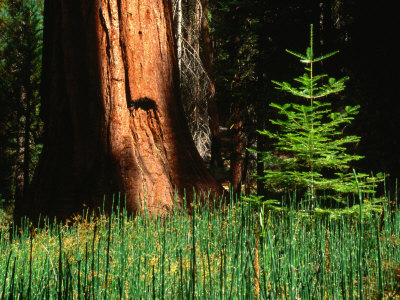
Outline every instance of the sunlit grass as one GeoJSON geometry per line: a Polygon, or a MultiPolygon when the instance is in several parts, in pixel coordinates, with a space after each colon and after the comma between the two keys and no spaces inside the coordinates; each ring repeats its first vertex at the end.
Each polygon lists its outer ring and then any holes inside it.
{"type": "Polygon", "coordinates": [[[189,215],[184,211],[175,211],[170,217],[154,218],[146,213],[136,216],[128,216],[124,210],[117,207],[110,216],[78,216],[67,225],[46,224],[38,229],[27,226],[20,233],[2,229],[0,239],[0,299],[148,299],[191,299],[195,298],[212,299],[260,298],[323,299],[350,299],[359,297],[359,260],[362,264],[363,298],[398,297],[400,292],[400,212],[386,198],[380,212],[365,214],[363,220],[363,250],[359,253],[360,221],[352,215],[343,214],[333,218],[324,214],[299,213],[299,210],[260,212],[240,203],[231,204],[227,209],[196,207],[194,215],[189,215]]]}

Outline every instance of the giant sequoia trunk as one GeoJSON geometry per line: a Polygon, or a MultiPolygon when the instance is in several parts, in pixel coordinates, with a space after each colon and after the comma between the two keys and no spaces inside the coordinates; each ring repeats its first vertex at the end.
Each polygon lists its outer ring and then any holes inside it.
{"type": "Polygon", "coordinates": [[[43,63],[43,103],[45,126],[45,145],[29,196],[17,209],[17,215],[37,216],[38,213],[64,217],[81,210],[83,203],[92,207],[101,204],[102,196],[120,192],[125,195],[128,210],[133,212],[146,205],[150,211],[159,212],[170,209],[174,203],[175,188],[182,199],[185,188],[189,197],[194,190],[221,193],[221,187],[209,173],[195,148],[187,127],[179,98],[177,68],[171,24],[171,2],[164,0],[96,0],[78,1],[46,0],[45,5],[45,21],[43,63]]]}

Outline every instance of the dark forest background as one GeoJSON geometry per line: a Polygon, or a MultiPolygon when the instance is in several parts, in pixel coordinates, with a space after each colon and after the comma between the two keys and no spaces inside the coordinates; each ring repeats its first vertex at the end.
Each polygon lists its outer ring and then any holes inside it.
{"type": "Polygon", "coordinates": [[[317,72],[330,74],[337,78],[350,75],[346,90],[332,99],[333,108],[340,110],[346,105],[361,105],[360,112],[355,121],[344,131],[361,136],[361,142],[348,150],[366,157],[355,165],[358,170],[368,173],[382,171],[391,175],[391,185],[400,174],[399,139],[398,131],[400,124],[397,85],[400,78],[399,59],[392,44],[400,31],[394,7],[350,0],[311,1],[259,1],[222,1],[214,4],[214,12],[212,23],[216,57],[215,68],[217,75],[217,101],[222,121],[229,123],[234,107],[240,107],[243,123],[243,129],[247,134],[247,147],[254,144],[257,137],[259,150],[268,149],[270,141],[262,141],[253,130],[268,127],[272,112],[268,106],[269,102],[292,101],[291,97],[275,89],[271,80],[289,81],[296,76],[303,73],[302,66],[284,50],[288,49],[304,53],[309,42],[309,26],[314,23],[316,56],[340,49],[340,53],[326,60],[317,72]]]}
{"type": "MultiPolygon", "coordinates": [[[[245,148],[269,149],[271,142],[259,136],[255,130],[270,127],[268,120],[274,116],[268,105],[272,102],[285,101],[285,95],[275,89],[270,80],[287,81],[301,73],[303,68],[284,49],[304,52],[308,44],[310,24],[314,24],[317,55],[340,49],[339,54],[327,60],[319,71],[331,74],[336,77],[350,76],[346,90],[332,100],[335,109],[340,110],[346,105],[361,105],[360,114],[346,132],[361,136],[361,142],[350,149],[351,152],[366,156],[354,166],[362,172],[384,172],[391,175],[388,184],[393,184],[400,174],[400,147],[399,143],[400,111],[398,87],[400,79],[398,50],[395,46],[399,33],[397,10],[389,5],[348,0],[315,1],[273,0],[210,0],[208,4],[208,16],[214,56],[214,76],[216,80],[216,100],[221,126],[228,129],[231,135],[239,133],[240,139],[236,141],[242,154],[242,180],[251,187],[249,175],[261,170],[262,166],[257,166],[256,159],[245,148]]],[[[22,196],[32,176],[41,150],[42,123],[40,117],[40,84],[43,1],[0,0],[0,202],[11,203],[22,196]]],[[[229,144],[233,151],[234,145],[229,144]]]]}

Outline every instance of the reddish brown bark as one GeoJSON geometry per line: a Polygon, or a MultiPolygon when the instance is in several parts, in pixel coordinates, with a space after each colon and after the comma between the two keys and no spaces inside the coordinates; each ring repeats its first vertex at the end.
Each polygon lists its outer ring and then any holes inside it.
{"type": "Polygon", "coordinates": [[[45,4],[45,17],[43,79],[43,97],[45,113],[45,144],[30,196],[21,207],[17,208],[19,214],[36,215],[41,212],[49,215],[66,216],[81,209],[83,203],[89,206],[98,205],[102,195],[118,192],[125,194],[128,210],[134,212],[145,205],[155,213],[172,208],[176,186],[181,199],[185,188],[190,196],[194,188],[197,192],[210,191],[217,194],[221,192],[221,187],[208,172],[191,139],[179,99],[177,69],[172,33],[170,1],[156,0],[102,0],[75,1],[47,0],[45,4]]]}

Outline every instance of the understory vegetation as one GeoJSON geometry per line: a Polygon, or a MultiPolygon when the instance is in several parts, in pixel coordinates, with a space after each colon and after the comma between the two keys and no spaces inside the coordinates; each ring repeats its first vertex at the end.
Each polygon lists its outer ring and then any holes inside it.
{"type": "Polygon", "coordinates": [[[130,216],[119,206],[107,217],[103,214],[93,215],[81,214],[65,225],[50,224],[47,220],[37,229],[26,222],[22,229],[12,231],[2,226],[0,238],[0,299],[138,299],[142,298],[164,299],[228,299],[247,298],[268,299],[272,298],[315,299],[394,298],[400,295],[400,216],[397,199],[382,198],[382,205],[374,205],[372,200],[365,200],[363,209],[346,208],[335,210],[335,214],[294,205],[299,202],[292,196],[290,206],[255,211],[248,203],[235,202],[226,207],[220,207],[216,204],[209,207],[196,205],[192,215],[187,214],[187,209],[173,211],[168,218],[156,218],[144,212],[136,216],[130,216]]]}

